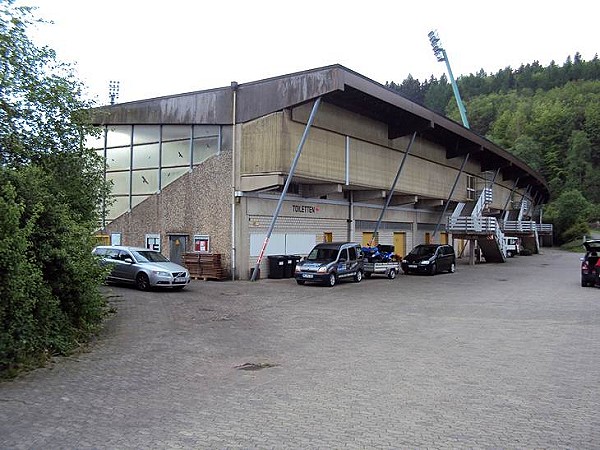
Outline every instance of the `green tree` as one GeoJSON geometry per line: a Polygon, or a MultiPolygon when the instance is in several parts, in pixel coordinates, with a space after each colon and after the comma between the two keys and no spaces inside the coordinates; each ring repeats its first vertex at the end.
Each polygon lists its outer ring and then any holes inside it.
{"type": "MultiPolygon", "coordinates": [[[[600,200],[600,60],[596,54],[592,61],[585,62],[578,52],[572,58],[568,56],[561,67],[553,61],[546,67],[541,66],[538,61],[520,66],[516,71],[508,67],[488,76],[482,69],[475,75],[462,76],[458,78],[459,89],[466,103],[471,129],[510,151],[544,176],[548,182],[552,199],[558,199],[563,192],[577,188],[583,197],[594,204],[593,210],[598,212],[600,200]]],[[[444,78],[436,80],[433,76],[421,86],[426,106],[460,123],[460,116],[450,86],[444,78]]],[[[576,234],[582,227],[578,225],[572,231],[576,234]]]]}
{"type": "Polygon", "coordinates": [[[554,224],[555,239],[560,243],[565,242],[565,240],[573,237],[571,232],[566,233],[571,229],[587,230],[586,224],[593,209],[593,205],[587,201],[578,189],[573,189],[562,192],[558,198],[547,207],[545,219],[554,224]]]}
{"type": "Polygon", "coordinates": [[[48,355],[70,351],[89,336],[102,321],[105,305],[98,288],[103,275],[91,253],[94,231],[98,222],[98,206],[108,191],[102,176],[102,167],[96,154],[83,146],[85,135],[94,131],[86,125],[86,111],[92,105],[81,99],[82,84],[76,79],[70,66],[57,61],[54,51],[46,47],[38,48],[28,39],[27,30],[35,20],[32,8],[14,6],[14,0],[0,2],[0,125],[0,223],[0,374],[11,373],[20,367],[43,362],[48,355]]]}
{"type": "Polygon", "coordinates": [[[432,76],[428,82],[428,88],[424,95],[424,103],[426,107],[441,114],[445,114],[446,107],[453,96],[452,88],[446,76],[447,75],[442,75],[439,80],[438,80],[432,76]]]}
{"type": "Polygon", "coordinates": [[[585,132],[580,130],[574,130],[572,134],[566,160],[568,177],[566,184],[567,188],[576,188],[585,186],[587,179],[592,172],[591,153],[591,144],[585,132]]]}

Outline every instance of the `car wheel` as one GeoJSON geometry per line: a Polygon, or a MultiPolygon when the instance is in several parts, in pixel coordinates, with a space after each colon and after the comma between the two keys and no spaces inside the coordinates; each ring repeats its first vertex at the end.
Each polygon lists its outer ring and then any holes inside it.
{"type": "Polygon", "coordinates": [[[305,281],[303,280],[296,280],[297,284],[300,285],[304,285],[305,283],[305,281]]]}
{"type": "Polygon", "coordinates": [[[587,287],[588,285],[588,283],[582,278],[581,282],[581,286],[583,287],[587,287]]]}
{"type": "Polygon", "coordinates": [[[452,262],[448,270],[449,273],[454,273],[456,269],[455,262],[452,262]]]}
{"type": "Polygon", "coordinates": [[[359,282],[362,280],[362,271],[358,270],[360,271],[357,271],[354,277],[354,281],[358,283],[359,282]]]}
{"type": "Polygon", "coordinates": [[[141,272],[136,277],[135,283],[137,288],[140,290],[144,291],[149,289],[150,288],[150,284],[148,276],[145,273],[141,272]]]}
{"type": "Polygon", "coordinates": [[[388,278],[391,279],[395,279],[397,274],[395,269],[391,269],[388,273],[388,278]]]}
{"type": "Polygon", "coordinates": [[[330,287],[336,286],[335,285],[337,280],[336,279],[335,273],[331,273],[326,281],[326,285],[330,287]]]}
{"type": "Polygon", "coordinates": [[[437,272],[437,266],[434,262],[430,267],[430,275],[434,276],[437,272]]]}

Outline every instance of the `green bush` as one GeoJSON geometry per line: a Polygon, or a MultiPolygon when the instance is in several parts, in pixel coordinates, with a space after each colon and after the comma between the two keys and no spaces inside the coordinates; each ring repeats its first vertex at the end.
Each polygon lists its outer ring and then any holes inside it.
{"type": "Polygon", "coordinates": [[[0,90],[1,115],[0,126],[0,377],[12,376],[22,369],[39,365],[55,354],[67,354],[87,339],[101,324],[106,305],[98,288],[104,276],[91,253],[93,243],[92,236],[98,222],[98,206],[106,196],[107,186],[103,178],[101,161],[93,151],[83,148],[84,136],[91,131],[83,112],[89,110],[91,104],[81,99],[82,86],[68,65],[56,61],[55,53],[47,47],[37,48],[26,35],[27,27],[36,21],[31,8],[15,6],[13,1],[0,2],[0,39],[2,75],[0,90]]]}
{"type": "Polygon", "coordinates": [[[561,238],[562,242],[567,242],[575,240],[582,240],[584,236],[589,235],[590,229],[588,223],[583,221],[579,221],[574,224],[562,233],[561,238]]]}
{"type": "Polygon", "coordinates": [[[52,192],[53,178],[37,168],[30,167],[22,170],[0,169],[0,209],[4,212],[0,217],[0,321],[0,374],[4,377],[11,376],[23,368],[39,366],[49,357],[55,354],[67,354],[87,339],[97,328],[105,314],[106,306],[98,288],[103,278],[103,272],[91,254],[93,243],[90,228],[77,223],[73,218],[69,206],[56,201],[59,192],[52,192]]]}

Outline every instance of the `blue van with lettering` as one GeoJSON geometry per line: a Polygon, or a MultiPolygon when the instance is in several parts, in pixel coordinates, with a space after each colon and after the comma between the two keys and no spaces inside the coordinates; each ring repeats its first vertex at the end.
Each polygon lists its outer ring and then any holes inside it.
{"type": "Polygon", "coordinates": [[[338,281],[346,279],[351,279],[356,282],[360,282],[363,278],[364,266],[364,258],[361,246],[359,244],[351,242],[332,242],[330,243],[323,243],[316,245],[306,257],[296,265],[294,276],[298,284],[302,285],[309,282],[321,283],[331,287],[335,285],[338,281]]]}

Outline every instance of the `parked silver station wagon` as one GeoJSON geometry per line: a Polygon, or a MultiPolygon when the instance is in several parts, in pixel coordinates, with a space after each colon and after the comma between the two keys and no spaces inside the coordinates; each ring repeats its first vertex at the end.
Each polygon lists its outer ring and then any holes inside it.
{"type": "Polygon", "coordinates": [[[190,281],[189,270],[171,261],[157,251],[143,248],[120,246],[98,246],[93,250],[93,254],[101,257],[101,265],[110,265],[111,271],[107,278],[108,282],[121,282],[134,284],[139,290],[147,290],[153,287],[171,288],[175,290],[183,289],[190,281]]]}

